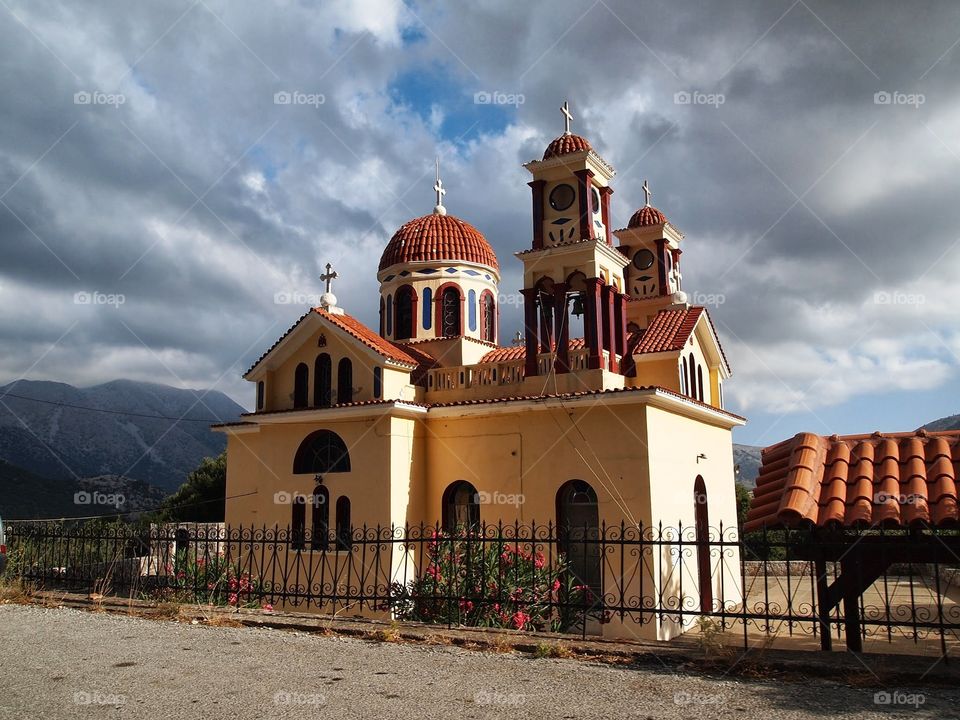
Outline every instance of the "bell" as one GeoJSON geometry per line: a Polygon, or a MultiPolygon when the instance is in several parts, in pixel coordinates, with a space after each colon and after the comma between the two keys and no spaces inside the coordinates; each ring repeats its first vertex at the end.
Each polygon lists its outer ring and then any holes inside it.
{"type": "Polygon", "coordinates": [[[572,311],[572,314],[578,318],[584,316],[584,310],[583,299],[581,295],[577,295],[574,299],[572,311]]]}

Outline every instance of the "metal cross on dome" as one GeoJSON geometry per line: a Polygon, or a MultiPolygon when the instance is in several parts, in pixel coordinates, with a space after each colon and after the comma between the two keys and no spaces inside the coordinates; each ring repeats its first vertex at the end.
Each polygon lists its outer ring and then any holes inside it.
{"type": "Polygon", "coordinates": [[[440,176],[439,161],[439,157],[436,158],[436,182],[433,188],[436,193],[436,204],[434,212],[438,214],[445,214],[445,209],[442,202],[443,197],[447,191],[443,188],[440,176]]]}
{"type": "Polygon", "coordinates": [[[571,123],[573,116],[569,109],[568,101],[565,100],[563,105],[561,108],[561,112],[564,116],[565,128],[564,134],[571,135],[571,123]]]}
{"type": "Polygon", "coordinates": [[[332,270],[332,265],[327,262],[326,267],[327,272],[318,278],[326,283],[326,293],[330,293],[333,280],[339,277],[337,272],[332,270]]]}
{"type": "Polygon", "coordinates": [[[650,206],[650,197],[652,196],[652,192],[649,187],[647,180],[644,180],[644,185],[643,183],[642,189],[645,195],[645,206],[650,206]]]}

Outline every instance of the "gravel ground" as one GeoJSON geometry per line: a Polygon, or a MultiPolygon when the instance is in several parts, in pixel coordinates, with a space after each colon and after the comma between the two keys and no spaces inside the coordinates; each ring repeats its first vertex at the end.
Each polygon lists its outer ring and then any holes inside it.
{"type": "Polygon", "coordinates": [[[383,643],[266,629],[222,628],[62,609],[9,605],[0,607],[0,718],[147,718],[178,719],[361,718],[365,720],[437,718],[603,718],[831,718],[958,718],[960,690],[891,688],[900,704],[878,705],[873,700],[878,688],[860,689],[820,680],[807,683],[742,681],[683,674],[669,670],[621,668],[574,660],[534,659],[520,655],[484,653],[445,647],[383,643]],[[924,693],[921,705],[904,705],[920,692],[924,693]]]}

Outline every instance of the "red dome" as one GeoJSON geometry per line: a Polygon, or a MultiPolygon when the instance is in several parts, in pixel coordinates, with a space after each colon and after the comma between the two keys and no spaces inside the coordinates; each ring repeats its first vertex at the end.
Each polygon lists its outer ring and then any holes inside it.
{"type": "Polygon", "coordinates": [[[493,249],[480,232],[470,224],[453,216],[435,213],[410,220],[398,230],[387,244],[380,261],[379,271],[396,264],[424,261],[459,261],[480,264],[499,270],[497,259],[493,249]]]}
{"type": "Polygon", "coordinates": [[[574,134],[566,133],[552,140],[546,149],[543,156],[543,160],[572,153],[591,150],[593,148],[585,138],[574,134]]]}
{"type": "Polygon", "coordinates": [[[643,227],[668,223],[667,219],[663,213],[654,207],[647,205],[636,211],[630,219],[628,224],[628,228],[632,228],[643,227]]]}

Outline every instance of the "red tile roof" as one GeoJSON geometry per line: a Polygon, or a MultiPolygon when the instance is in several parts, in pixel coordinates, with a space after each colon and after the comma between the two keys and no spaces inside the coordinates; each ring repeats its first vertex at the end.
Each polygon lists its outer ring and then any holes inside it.
{"type": "Polygon", "coordinates": [[[628,345],[633,353],[654,353],[681,350],[691,335],[696,324],[700,317],[705,311],[703,307],[694,306],[686,309],[660,310],[647,328],[631,336],[631,341],[628,345]]]}
{"type": "Polygon", "coordinates": [[[543,160],[545,160],[562,155],[591,150],[592,146],[584,137],[570,133],[566,133],[556,138],[549,144],[544,153],[543,160]]]}
{"type": "Polygon", "coordinates": [[[830,526],[876,526],[904,527],[926,523],[935,526],[954,525],[960,520],[956,477],[960,468],[960,431],[929,432],[921,430],[913,433],[858,435],[825,437],[805,432],[765,449],[762,455],[762,465],[745,527],[748,531],[763,527],[830,526]]]}
{"type": "Polygon", "coordinates": [[[411,220],[403,225],[393,236],[384,249],[379,265],[379,271],[396,264],[424,261],[462,261],[480,264],[499,270],[498,262],[494,251],[482,234],[470,224],[453,216],[434,213],[411,220]]]}
{"type": "MultiPolygon", "coordinates": [[[[525,346],[520,345],[518,346],[500,347],[489,352],[481,358],[480,363],[499,363],[523,359],[527,356],[525,346]]],[[[585,347],[585,342],[584,338],[573,338],[569,340],[569,350],[577,350],[585,347]]]]}
{"type": "Polygon", "coordinates": [[[661,211],[654,207],[650,206],[644,206],[635,212],[631,217],[628,223],[628,228],[632,228],[643,227],[668,223],[666,216],[661,211]]]}
{"type": "Polygon", "coordinates": [[[321,308],[315,308],[312,310],[330,322],[336,325],[356,339],[385,357],[389,359],[416,367],[422,362],[425,354],[406,349],[400,345],[387,340],[352,316],[345,314],[333,314],[321,308]]]}
{"type": "Polygon", "coordinates": [[[321,308],[313,308],[302,316],[266,351],[253,364],[244,375],[248,375],[308,317],[314,313],[329,321],[365,345],[388,359],[417,368],[420,372],[436,365],[435,361],[425,353],[384,339],[378,334],[350,315],[344,314],[332,314],[321,308]]]}

